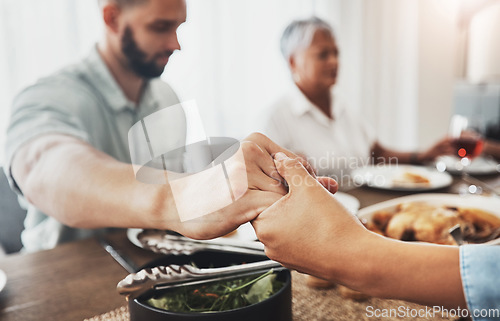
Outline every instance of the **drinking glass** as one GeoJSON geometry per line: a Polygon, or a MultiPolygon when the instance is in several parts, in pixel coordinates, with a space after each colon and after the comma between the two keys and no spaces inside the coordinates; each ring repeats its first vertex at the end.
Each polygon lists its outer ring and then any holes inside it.
{"type": "MultiPolygon", "coordinates": [[[[461,172],[462,180],[466,181],[467,172],[467,168],[471,163],[471,161],[482,153],[484,142],[484,127],[478,117],[472,116],[454,115],[451,119],[449,130],[449,135],[452,140],[452,145],[455,150],[455,156],[458,157],[457,163],[454,167],[461,172]]],[[[460,193],[478,193],[477,186],[464,184],[458,188],[460,193]]]]}

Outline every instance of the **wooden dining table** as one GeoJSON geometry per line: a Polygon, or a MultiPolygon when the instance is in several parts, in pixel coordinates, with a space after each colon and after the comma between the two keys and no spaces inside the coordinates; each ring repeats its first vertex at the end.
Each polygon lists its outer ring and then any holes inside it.
{"type": "MultiPolygon", "coordinates": [[[[116,286],[119,281],[128,275],[127,271],[113,259],[96,238],[83,240],[59,245],[53,249],[31,253],[19,253],[0,258],[0,267],[7,275],[6,287],[0,293],[0,321],[49,320],[81,320],[105,313],[126,305],[126,299],[117,293],[116,286]]],[[[128,239],[125,231],[117,230],[105,235],[112,246],[134,261],[138,267],[162,255],[134,246],[128,239]]],[[[363,186],[350,189],[345,192],[359,199],[361,208],[387,200],[411,194],[410,192],[380,190],[363,186]]],[[[478,177],[484,182],[500,191],[500,175],[478,177]]],[[[457,185],[463,181],[458,177],[454,177],[454,183],[450,186],[432,193],[455,193],[457,185]]]]}

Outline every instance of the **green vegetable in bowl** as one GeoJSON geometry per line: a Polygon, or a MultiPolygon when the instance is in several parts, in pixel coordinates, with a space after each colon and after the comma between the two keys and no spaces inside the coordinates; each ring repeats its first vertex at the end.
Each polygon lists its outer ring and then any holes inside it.
{"type": "Polygon", "coordinates": [[[214,312],[225,311],[240,308],[263,301],[271,296],[282,288],[284,283],[276,279],[277,274],[271,269],[271,270],[257,277],[248,277],[210,283],[201,286],[197,285],[193,286],[181,287],[155,297],[149,299],[145,302],[152,307],[167,310],[173,312],[214,312]]]}

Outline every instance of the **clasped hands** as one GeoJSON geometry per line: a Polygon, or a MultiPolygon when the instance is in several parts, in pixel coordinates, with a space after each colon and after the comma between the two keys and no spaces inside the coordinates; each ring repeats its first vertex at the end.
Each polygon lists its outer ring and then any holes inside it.
{"type": "Polygon", "coordinates": [[[335,239],[339,241],[342,235],[356,236],[356,231],[364,230],[358,220],[354,217],[332,196],[338,189],[336,181],[328,177],[316,177],[312,168],[307,161],[282,148],[263,135],[256,133],[244,139],[241,143],[245,161],[244,166],[233,166],[232,170],[245,170],[248,183],[242,197],[225,207],[204,217],[183,223],[178,231],[186,236],[199,239],[206,239],[220,236],[228,233],[244,223],[251,222],[260,241],[264,243],[267,256],[278,261],[291,268],[306,272],[320,274],[324,269],[317,265],[317,271],[296,264],[301,261],[316,261],[326,244],[331,243],[331,234],[335,233],[335,239]]]}

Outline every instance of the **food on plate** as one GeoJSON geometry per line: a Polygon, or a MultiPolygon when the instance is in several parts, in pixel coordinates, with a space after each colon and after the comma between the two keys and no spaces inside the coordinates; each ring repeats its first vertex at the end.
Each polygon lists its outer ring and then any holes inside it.
{"type": "Polygon", "coordinates": [[[467,231],[465,231],[466,235],[465,234],[466,241],[473,243],[481,243],[498,238],[500,237],[500,217],[488,212],[479,209],[469,208],[460,208],[460,215],[465,221],[474,223],[467,231]]]}
{"type": "Polygon", "coordinates": [[[447,208],[434,206],[423,203],[409,203],[401,205],[398,212],[391,218],[386,227],[385,231],[385,235],[397,239],[407,241],[420,241],[443,244],[453,244],[453,239],[449,233],[448,230],[457,224],[459,224],[460,220],[456,212],[447,208]]]}
{"type": "MultiPolygon", "coordinates": [[[[469,243],[483,243],[500,237],[500,218],[492,213],[476,208],[461,207],[433,204],[426,202],[405,202],[392,208],[380,210],[372,214],[371,219],[360,219],[366,228],[381,235],[404,241],[417,241],[451,245],[457,245],[449,233],[450,229],[458,224],[461,229],[464,240],[469,243]]],[[[340,294],[344,297],[359,301],[369,296],[347,289],[339,288],[340,294]]]]}
{"type": "Polygon", "coordinates": [[[284,283],[276,279],[277,275],[273,270],[271,270],[259,276],[250,276],[246,277],[214,282],[202,285],[184,286],[175,289],[153,297],[147,300],[146,304],[156,308],[167,310],[173,312],[207,312],[205,313],[231,310],[240,308],[263,301],[276,293],[283,287],[284,283]]]}
{"type": "Polygon", "coordinates": [[[367,228],[377,233],[393,238],[405,241],[420,241],[441,244],[456,245],[455,240],[450,236],[449,229],[459,224],[465,241],[472,243],[482,243],[500,237],[500,218],[489,212],[475,208],[455,207],[443,205],[436,205],[423,202],[412,202],[408,203],[401,203],[391,210],[382,210],[374,213],[370,222],[363,222],[367,228]]]}
{"type": "Polygon", "coordinates": [[[393,184],[398,185],[407,185],[411,184],[411,185],[415,184],[422,185],[428,185],[430,184],[430,180],[426,177],[420,174],[419,174],[412,172],[405,171],[400,175],[392,179],[393,184]]]}

